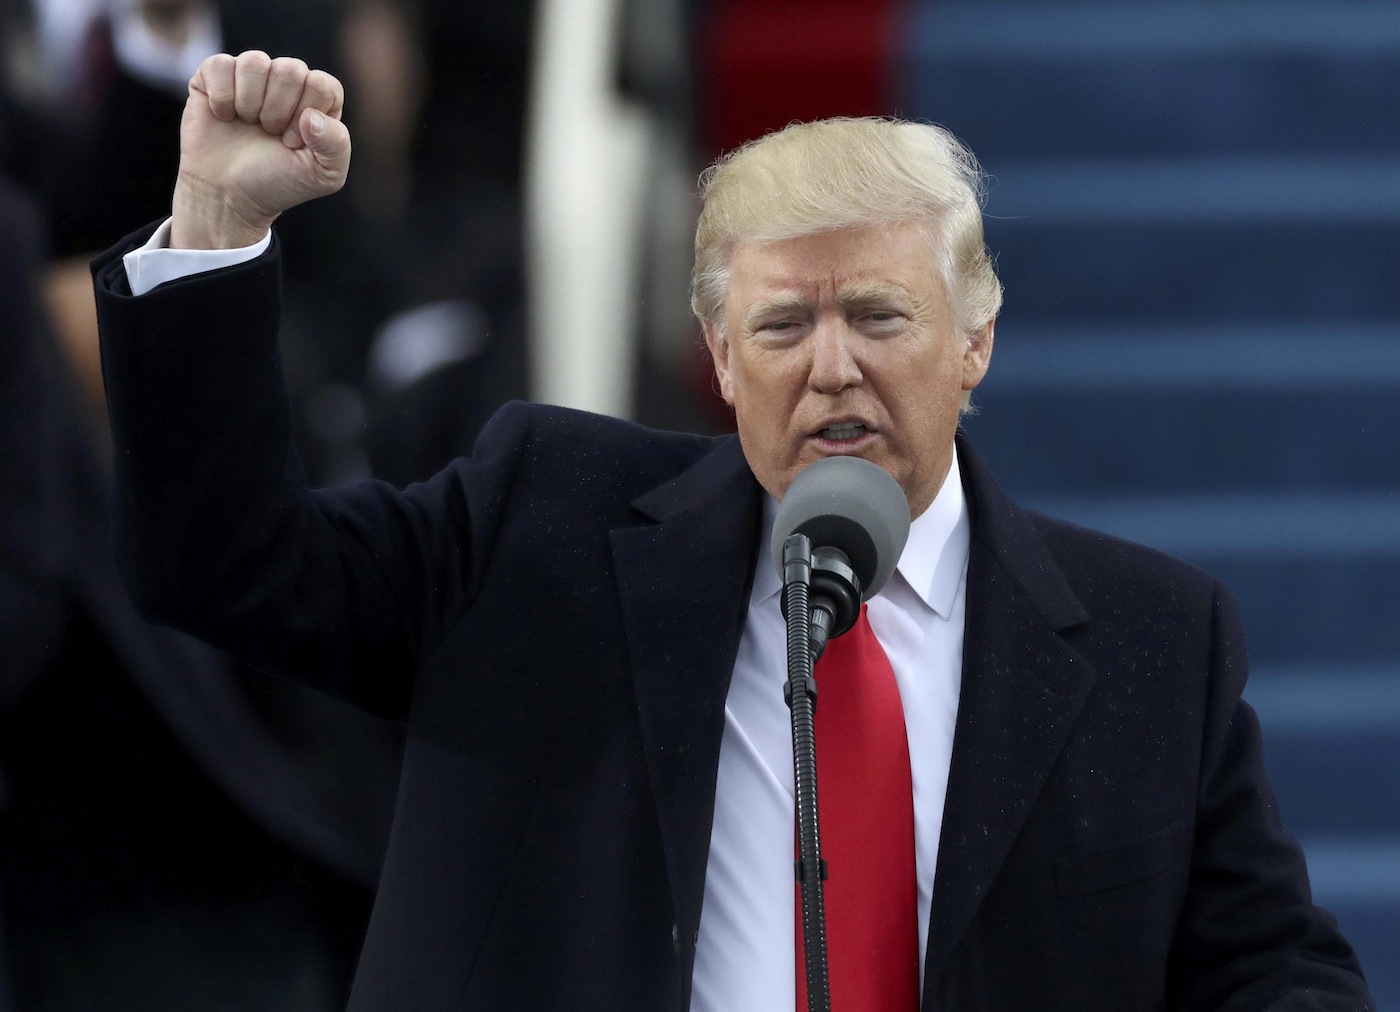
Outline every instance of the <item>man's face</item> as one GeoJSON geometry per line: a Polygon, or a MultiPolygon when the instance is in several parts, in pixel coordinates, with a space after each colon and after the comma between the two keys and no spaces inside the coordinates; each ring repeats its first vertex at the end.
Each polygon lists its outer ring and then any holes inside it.
{"type": "Polygon", "coordinates": [[[708,324],[705,329],[724,399],[735,409],[743,451],[760,484],[780,501],[793,478],[807,465],[824,456],[856,455],[882,466],[900,482],[915,518],[934,500],[950,466],[962,392],[975,388],[987,371],[993,339],[991,324],[973,343],[955,329],[947,295],[924,233],[913,223],[840,230],[761,244],[742,244],[733,251],[725,309],[726,336],[708,324]]]}

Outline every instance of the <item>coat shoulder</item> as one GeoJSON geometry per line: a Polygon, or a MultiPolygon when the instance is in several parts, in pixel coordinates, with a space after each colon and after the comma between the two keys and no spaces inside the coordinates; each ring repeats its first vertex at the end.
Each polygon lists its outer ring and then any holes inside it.
{"type": "Polygon", "coordinates": [[[723,441],[723,437],[712,437],[653,429],[630,421],[569,408],[516,401],[501,407],[484,429],[472,454],[475,460],[505,452],[519,454],[526,480],[548,477],[549,483],[577,487],[581,494],[605,490],[612,496],[628,494],[635,496],[689,468],[723,441]]]}

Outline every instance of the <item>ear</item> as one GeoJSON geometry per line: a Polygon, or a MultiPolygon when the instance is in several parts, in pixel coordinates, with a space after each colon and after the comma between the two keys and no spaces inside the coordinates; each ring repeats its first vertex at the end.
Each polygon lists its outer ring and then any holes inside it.
{"type": "Polygon", "coordinates": [[[964,352],[961,387],[965,391],[970,391],[977,387],[985,376],[989,368],[994,342],[995,318],[986,324],[983,329],[971,336],[964,352]]]}
{"type": "Polygon", "coordinates": [[[720,393],[725,402],[732,407],[734,403],[732,370],[730,360],[730,344],[712,321],[706,321],[703,326],[706,344],[711,354],[719,384],[720,393]]]}

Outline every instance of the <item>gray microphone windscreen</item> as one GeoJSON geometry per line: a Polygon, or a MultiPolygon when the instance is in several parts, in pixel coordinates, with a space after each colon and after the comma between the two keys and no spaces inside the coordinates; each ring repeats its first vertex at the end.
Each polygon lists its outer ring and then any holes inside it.
{"type": "Polygon", "coordinates": [[[910,515],[906,496],[894,478],[881,467],[857,456],[822,457],[801,471],[790,485],[777,511],[770,547],[775,566],[782,572],[783,541],[792,533],[802,533],[811,540],[813,549],[824,547],[838,548],[846,555],[862,586],[862,600],[869,600],[884,586],[896,567],[909,533],[910,515]]]}

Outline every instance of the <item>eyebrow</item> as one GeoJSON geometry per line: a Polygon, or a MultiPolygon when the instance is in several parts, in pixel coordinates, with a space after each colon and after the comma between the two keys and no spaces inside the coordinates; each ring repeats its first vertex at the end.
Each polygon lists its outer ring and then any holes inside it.
{"type": "Polygon", "coordinates": [[[910,294],[904,286],[890,282],[870,282],[845,287],[838,292],[837,302],[844,307],[861,306],[893,300],[907,300],[910,294]]]}
{"type": "MultiPolygon", "coordinates": [[[[895,300],[908,300],[909,292],[899,283],[869,282],[842,287],[837,296],[838,304],[847,309],[895,300]]],[[[751,329],[759,322],[772,316],[809,309],[811,300],[798,292],[777,294],[752,305],[746,313],[742,321],[746,329],[751,329]]]]}

